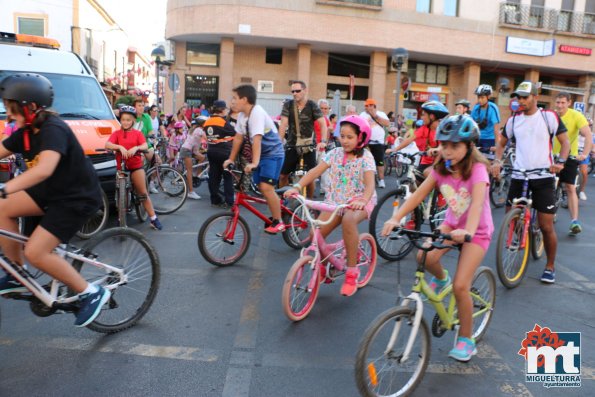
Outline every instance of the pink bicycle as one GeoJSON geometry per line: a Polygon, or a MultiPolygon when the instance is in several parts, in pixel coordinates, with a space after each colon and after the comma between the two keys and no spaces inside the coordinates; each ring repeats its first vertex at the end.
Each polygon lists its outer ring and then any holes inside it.
{"type": "MultiPolygon", "coordinates": [[[[308,223],[312,226],[313,237],[310,245],[302,249],[300,257],[291,267],[285,279],[282,294],[282,301],[283,309],[288,318],[293,321],[299,321],[305,318],[312,310],[318,295],[319,287],[321,283],[329,284],[346,273],[346,253],[343,240],[332,243],[327,243],[320,230],[322,226],[329,224],[340,211],[350,206],[346,204],[337,206],[321,202],[308,200],[301,195],[293,196],[303,205],[314,210],[332,212],[331,217],[326,221],[315,219],[310,211],[303,211],[308,223]]],[[[368,284],[374,272],[377,260],[377,248],[373,237],[368,233],[361,233],[359,239],[357,266],[361,274],[357,282],[358,289],[368,284]]]]}

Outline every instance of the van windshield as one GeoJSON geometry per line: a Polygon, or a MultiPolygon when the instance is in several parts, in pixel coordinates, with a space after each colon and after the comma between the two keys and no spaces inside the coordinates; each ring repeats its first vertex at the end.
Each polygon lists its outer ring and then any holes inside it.
{"type": "MultiPolygon", "coordinates": [[[[54,99],[53,104],[50,109],[60,114],[63,119],[85,119],[112,120],[115,118],[107,100],[98,83],[94,77],[65,75],[59,74],[40,73],[50,80],[54,89],[54,99]]],[[[9,75],[23,72],[9,71],[0,71],[0,81],[9,75]]],[[[6,119],[6,110],[1,100],[0,103],[0,119],[6,119]]]]}

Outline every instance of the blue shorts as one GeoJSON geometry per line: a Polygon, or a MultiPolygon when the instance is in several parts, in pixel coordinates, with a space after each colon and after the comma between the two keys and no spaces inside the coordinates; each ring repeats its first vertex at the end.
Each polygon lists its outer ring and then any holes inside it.
{"type": "Polygon", "coordinates": [[[586,165],[590,164],[591,159],[588,155],[584,160],[579,163],[579,165],[586,165]]]}
{"type": "Polygon", "coordinates": [[[252,176],[255,184],[266,183],[274,186],[277,184],[281,170],[284,161],[284,157],[277,157],[273,158],[260,158],[259,166],[255,170],[254,168],[252,176]]]}
{"type": "Polygon", "coordinates": [[[491,147],[495,146],[495,139],[479,139],[479,148],[485,148],[489,149],[491,147]]]}

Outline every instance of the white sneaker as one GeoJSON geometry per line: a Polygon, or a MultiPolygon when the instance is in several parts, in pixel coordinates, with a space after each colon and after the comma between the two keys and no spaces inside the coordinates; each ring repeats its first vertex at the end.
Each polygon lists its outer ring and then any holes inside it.
{"type": "Polygon", "coordinates": [[[379,180],[378,185],[379,188],[384,188],[386,187],[385,184],[384,180],[379,180]]]}
{"type": "Polygon", "coordinates": [[[581,191],[579,194],[579,199],[585,201],[587,200],[587,196],[584,191],[581,191]]]}
{"type": "Polygon", "coordinates": [[[195,200],[199,200],[201,199],[201,195],[200,197],[195,191],[191,191],[193,192],[188,193],[187,197],[195,200]]]}
{"type": "Polygon", "coordinates": [[[158,194],[159,192],[155,187],[153,183],[151,182],[149,185],[149,192],[152,194],[158,194]]]}

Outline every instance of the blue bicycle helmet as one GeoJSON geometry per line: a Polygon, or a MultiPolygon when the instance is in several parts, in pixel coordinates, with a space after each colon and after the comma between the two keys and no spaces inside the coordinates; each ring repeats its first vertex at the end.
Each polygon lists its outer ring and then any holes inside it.
{"type": "Polygon", "coordinates": [[[445,118],[441,121],[436,132],[436,141],[459,142],[475,142],[479,139],[480,133],[479,128],[474,120],[469,115],[456,115],[445,118]]]}
{"type": "Polygon", "coordinates": [[[441,119],[445,117],[449,114],[449,112],[445,105],[438,101],[429,101],[422,104],[421,109],[427,113],[435,115],[437,119],[441,119]]]}
{"type": "Polygon", "coordinates": [[[422,126],[423,126],[423,120],[420,119],[415,122],[415,126],[418,128],[422,126]]]}
{"type": "Polygon", "coordinates": [[[136,118],[137,116],[135,107],[127,105],[121,105],[119,109],[120,116],[125,113],[127,113],[131,115],[136,118]]]}

